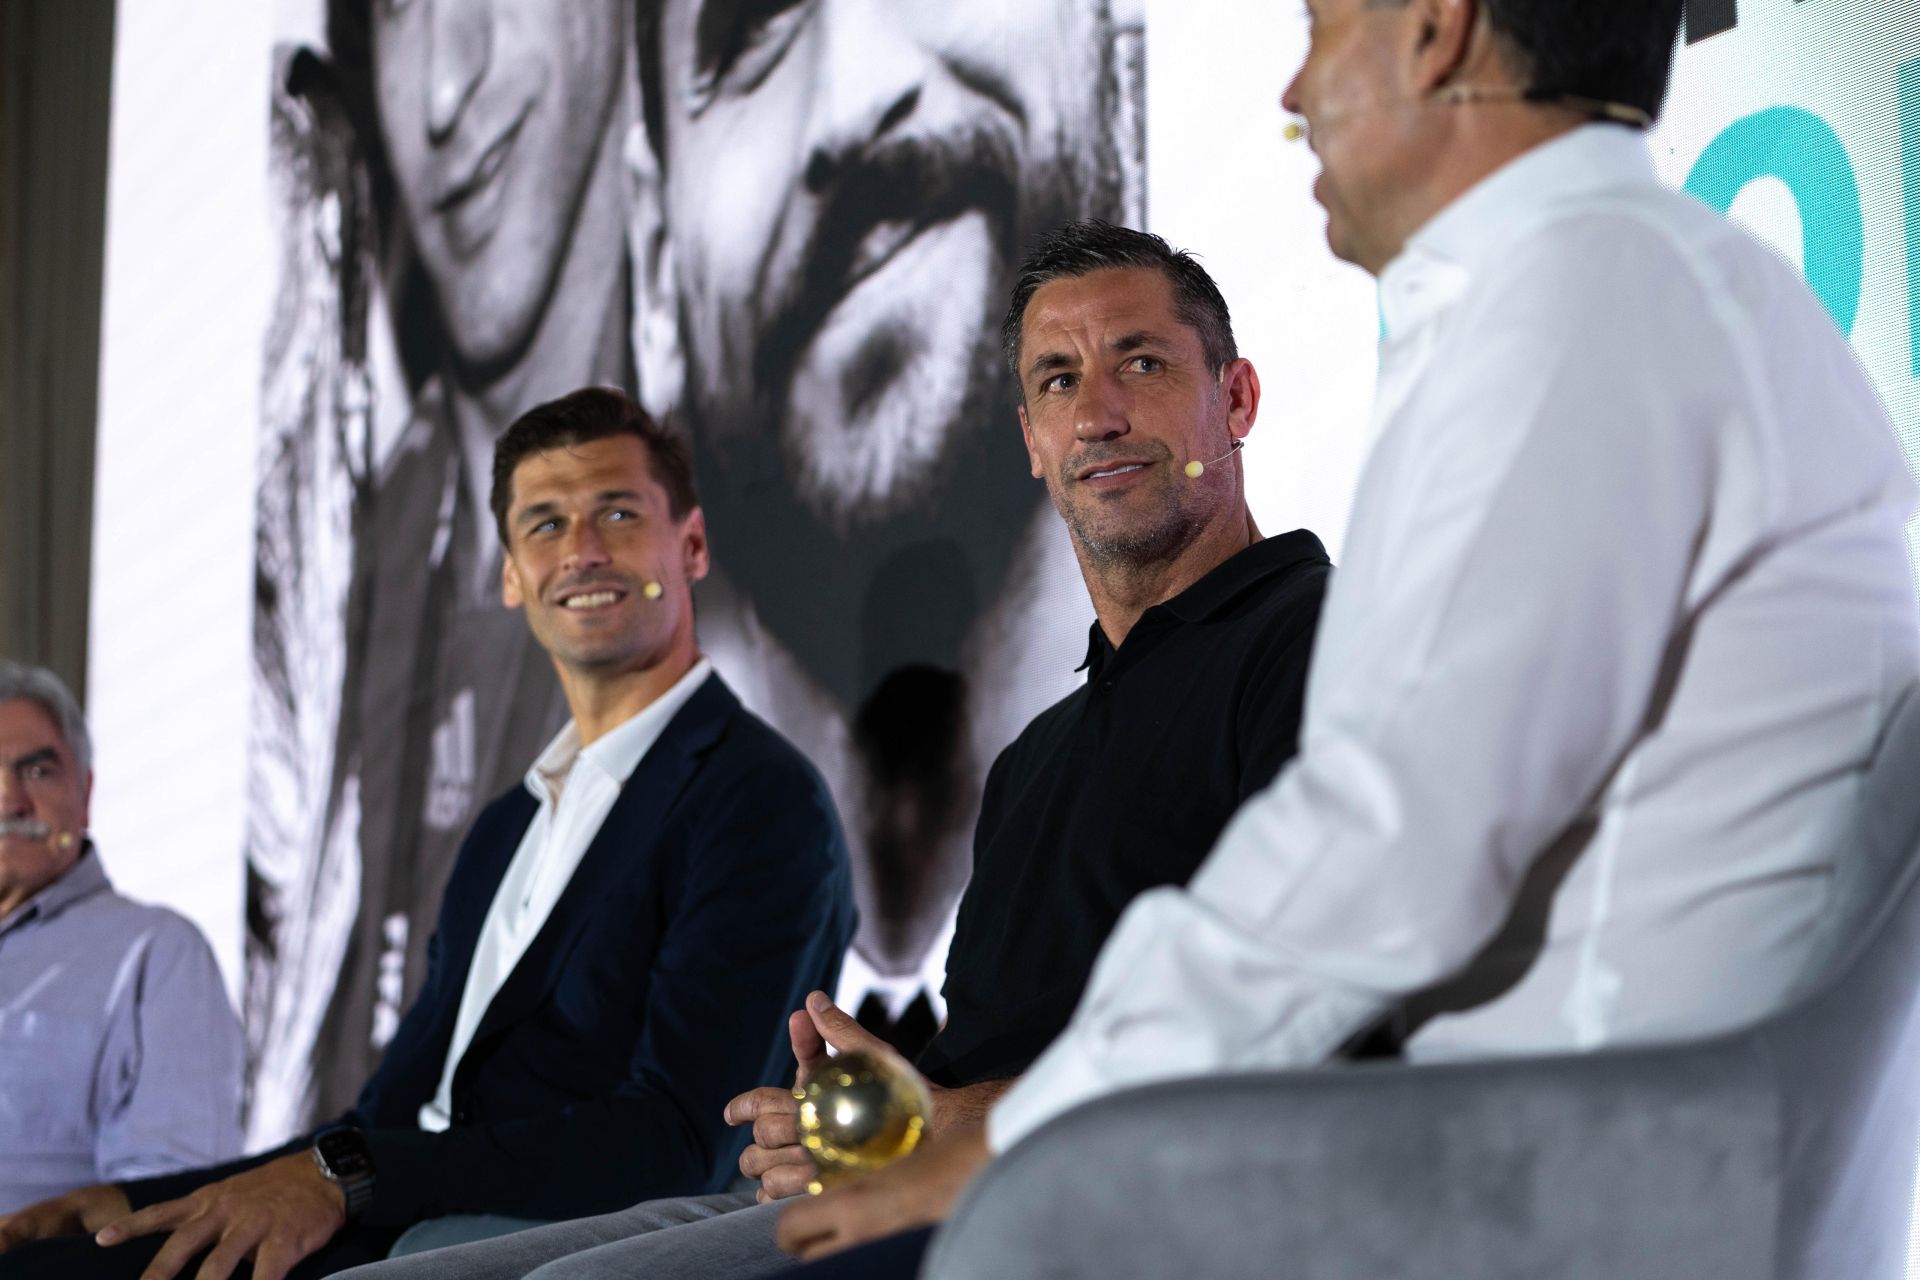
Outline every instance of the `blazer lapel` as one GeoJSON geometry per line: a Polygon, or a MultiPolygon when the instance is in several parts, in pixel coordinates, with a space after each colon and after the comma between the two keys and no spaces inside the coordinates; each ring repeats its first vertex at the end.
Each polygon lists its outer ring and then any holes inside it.
{"type": "Polygon", "coordinates": [[[573,944],[612,883],[633,873],[651,858],[665,818],[695,772],[700,759],[719,737],[726,720],[740,704],[718,676],[711,676],[676,715],[636,767],[545,922],[489,1006],[457,1073],[467,1070],[474,1051],[530,1014],[549,993],[573,944]]]}
{"type": "MultiPolygon", "coordinates": [[[[483,813],[484,828],[476,823],[465,858],[471,859],[471,866],[464,866],[451,878],[441,916],[443,963],[446,973],[460,975],[460,990],[464,990],[478,941],[499,887],[538,810],[538,801],[523,785],[507,793],[500,802],[483,813]]],[[[447,1019],[450,1028],[459,1002],[453,999],[447,1019]]]]}

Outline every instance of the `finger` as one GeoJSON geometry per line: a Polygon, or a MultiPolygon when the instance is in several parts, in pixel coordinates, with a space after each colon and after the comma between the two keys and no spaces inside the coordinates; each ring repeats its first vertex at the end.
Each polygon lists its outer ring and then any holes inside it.
{"type": "Polygon", "coordinates": [[[193,1212],[193,1206],[183,1199],[176,1199],[151,1206],[119,1217],[102,1227],[95,1235],[96,1244],[107,1247],[132,1239],[175,1228],[188,1221],[193,1212]]]}
{"type": "Polygon", "coordinates": [[[810,1163],[806,1165],[784,1165],[771,1168],[761,1179],[761,1192],[765,1201],[788,1199],[805,1194],[816,1173],[810,1163]]]}
{"type": "Polygon", "coordinates": [[[832,1232],[834,1215],[837,1210],[837,1200],[830,1194],[795,1202],[781,1212],[776,1229],[776,1241],[782,1250],[796,1257],[804,1256],[802,1251],[811,1247],[832,1232]]]}
{"type": "Polygon", "coordinates": [[[792,1049],[797,1065],[795,1087],[799,1088],[805,1085],[819,1062],[826,1055],[826,1044],[807,1009],[802,1008],[790,1015],[788,1027],[792,1049]]]}
{"type": "Polygon", "coordinates": [[[791,1090],[768,1087],[762,1087],[738,1095],[727,1104],[723,1115],[728,1124],[737,1125],[756,1121],[761,1115],[781,1112],[792,1113],[797,1111],[798,1104],[791,1090]]]}
{"type": "Polygon", "coordinates": [[[789,1113],[770,1113],[762,1113],[754,1122],[753,1131],[754,1143],[762,1148],[771,1149],[796,1146],[800,1141],[796,1114],[789,1113]]]}
{"type": "Polygon", "coordinates": [[[770,1149],[751,1144],[741,1155],[739,1165],[742,1173],[749,1178],[761,1178],[771,1169],[787,1166],[796,1166],[812,1169],[812,1163],[804,1148],[795,1146],[770,1149]]]}
{"type": "Polygon", "coordinates": [[[221,1239],[207,1255],[195,1276],[195,1280],[229,1280],[236,1268],[247,1256],[255,1242],[245,1236],[229,1233],[221,1239]]]}
{"type": "Polygon", "coordinates": [[[174,1280],[188,1263],[212,1243],[218,1233],[203,1221],[188,1223],[169,1235],[159,1251],[141,1274],[140,1280],[174,1280]]]}
{"type": "Polygon", "coordinates": [[[857,1020],[836,1005],[822,992],[816,991],[807,998],[807,1010],[822,1039],[835,1050],[843,1052],[853,1050],[888,1052],[889,1048],[881,1039],[860,1026],[857,1020]]]}
{"type": "Polygon", "coordinates": [[[284,1280],[288,1273],[308,1254],[293,1243],[273,1237],[262,1243],[256,1255],[252,1273],[252,1280],[284,1280]]]}

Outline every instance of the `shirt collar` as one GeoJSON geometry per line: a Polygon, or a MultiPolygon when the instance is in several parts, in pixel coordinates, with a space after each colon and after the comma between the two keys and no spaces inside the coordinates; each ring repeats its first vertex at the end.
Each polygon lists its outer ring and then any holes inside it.
{"type": "Polygon", "coordinates": [[[576,723],[570,719],[529,767],[524,779],[527,789],[539,799],[547,802],[554,789],[549,780],[566,779],[579,759],[587,759],[614,781],[623,785],[674,716],[713,672],[711,661],[703,656],[672,686],[650,704],[585,748],[581,747],[576,723]]]}
{"type": "MultiPolygon", "coordinates": [[[[1172,598],[1155,607],[1186,623],[1201,622],[1217,615],[1250,590],[1304,563],[1327,563],[1328,556],[1318,537],[1306,530],[1297,530],[1254,543],[1220,564],[1172,598]]],[[[1087,654],[1079,669],[1098,673],[1106,661],[1116,652],[1097,620],[1091,626],[1087,654]]]]}
{"type": "Polygon", "coordinates": [[[64,875],[29,899],[10,916],[0,921],[0,931],[36,918],[51,918],[75,903],[96,893],[111,890],[111,884],[92,844],[89,840],[76,862],[64,875]]]}
{"type": "Polygon", "coordinates": [[[1603,191],[1658,182],[1641,132],[1613,124],[1589,124],[1533,148],[1494,172],[1448,205],[1411,236],[1405,249],[1380,274],[1381,304],[1389,335],[1407,331],[1458,297],[1478,266],[1506,252],[1527,222],[1548,208],[1603,191]]]}

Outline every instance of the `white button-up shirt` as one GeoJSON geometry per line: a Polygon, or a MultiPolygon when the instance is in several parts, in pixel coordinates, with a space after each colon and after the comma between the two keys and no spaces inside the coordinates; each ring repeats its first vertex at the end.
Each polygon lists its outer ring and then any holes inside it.
{"type": "Polygon", "coordinates": [[[1480,184],[1422,229],[1380,279],[1387,326],[1370,451],[1315,651],[1299,756],[1238,814],[1191,883],[1138,898],[1109,939],[1070,1027],[990,1117],[996,1149],[1071,1105],[1120,1087],[1175,1076],[1317,1064],[1407,995],[1446,985],[1406,1047],[1413,1060],[1597,1047],[1709,1033],[1762,1016],[1786,999],[1819,940],[1839,832],[1890,705],[1920,670],[1904,525],[1915,494],[1883,409],[1832,323],[1791,269],[1706,208],[1657,183],[1640,137],[1616,126],[1589,126],[1534,150],[1480,184]]]}
{"type": "Polygon", "coordinates": [[[492,1001],[556,905],[627,780],[678,711],[713,672],[710,662],[702,657],[689,672],[647,707],[585,748],[581,746],[576,725],[570,720],[529,768],[524,783],[540,804],[499,885],[478,939],[437,1092],[419,1111],[419,1127],[437,1133],[451,1127],[453,1075],[492,1001]]]}

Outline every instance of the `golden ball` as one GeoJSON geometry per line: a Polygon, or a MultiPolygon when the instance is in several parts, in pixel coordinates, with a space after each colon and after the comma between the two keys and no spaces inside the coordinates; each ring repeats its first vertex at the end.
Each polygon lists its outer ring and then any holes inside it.
{"type": "Polygon", "coordinates": [[[879,1168],[907,1154],[918,1144],[931,1115],[931,1099],[923,1081],[909,1066],[889,1056],[852,1051],[836,1056],[818,1070],[807,1084],[793,1091],[800,1104],[797,1128],[819,1176],[808,1187],[814,1194],[833,1181],[853,1173],[879,1168]]]}

